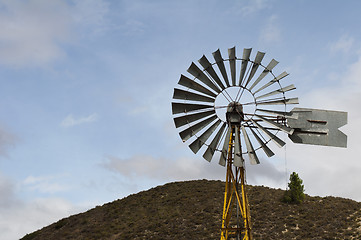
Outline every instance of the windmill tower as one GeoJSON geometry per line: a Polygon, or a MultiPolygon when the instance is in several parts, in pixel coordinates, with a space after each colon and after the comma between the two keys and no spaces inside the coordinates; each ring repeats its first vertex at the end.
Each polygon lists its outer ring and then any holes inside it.
{"type": "Polygon", "coordinates": [[[271,142],[282,148],[286,143],[277,136],[280,131],[287,133],[290,139],[296,143],[342,147],[346,147],[347,141],[347,136],[337,129],[347,123],[347,113],[343,112],[300,108],[294,108],[288,112],[288,105],[298,104],[298,97],[287,98],[286,94],[295,89],[293,84],[282,87],[281,82],[289,74],[285,72],[275,75],[273,70],[279,62],[273,59],[266,65],[261,64],[266,53],[257,52],[254,61],[250,59],[252,48],[244,48],[242,58],[236,57],[236,48],[228,48],[228,58],[224,59],[219,49],[212,54],[215,62],[211,63],[204,54],[198,61],[201,67],[192,62],[187,71],[192,77],[181,75],[178,83],[179,87],[174,89],[172,111],[176,127],[180,129],[180,136],[184,142],[193,139],[189,146],[194,153],[198,153],[201,148],[205,149],[203,156],[207,161],[211,161],[217,151],[220,165],[226,167],[226,177],[221,232],[221,240],[238,239],[252,240],[251,219],[246,190],[245,163],[245,155],[252,164],[259,164],[258,149],[267,156],[272,157],[274,153],[269,146],[271,142]]]}

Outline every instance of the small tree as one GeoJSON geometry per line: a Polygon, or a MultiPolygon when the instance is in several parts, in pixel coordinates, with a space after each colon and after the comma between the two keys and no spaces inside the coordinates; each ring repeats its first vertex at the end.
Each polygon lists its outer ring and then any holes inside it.
{"type": "Polygon", "coordinates": [[[282,201],[289,203],[294,203],[298,204],[302,202],[303,201],[305,196],[304,193],[304,185],[302,184],[303,182],[299,177],[297,173],[293,172],[290,176],[290,181],[288,184],[289,189],[285,191],[282,201]]]}

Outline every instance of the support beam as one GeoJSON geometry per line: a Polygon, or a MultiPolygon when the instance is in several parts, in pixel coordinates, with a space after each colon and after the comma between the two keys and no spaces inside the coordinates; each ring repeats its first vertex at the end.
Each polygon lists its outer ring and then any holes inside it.
{"type": "MultiPolygon", "coordinates": [[[[233,152],[235,141],[235,136],[240,134],[235,134],[235,131],[239,131],[239,127],[232,126],[232,132],[229,139],[229,144],[227,156],[227,161],[226,180],[225,189],[223,210],[222,221],[221,236],[221,240],[229,240],[230,238],[234,238],[240,240],[252,240],[251,229],[250,213],[248,201],[246,192],[245,179],[245,171],[244,167],[238,167],[233,165],[234,157],[234,152],[233,152]]],[[[241,161],[244,161],[243,157],[241,161]]]]}

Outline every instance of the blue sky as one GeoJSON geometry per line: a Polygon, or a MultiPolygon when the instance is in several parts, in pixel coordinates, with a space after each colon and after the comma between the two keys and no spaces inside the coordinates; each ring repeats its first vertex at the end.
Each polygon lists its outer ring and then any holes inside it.
{"type": "Polygon", "coordinates": [[[204,54],[208,56],[219,48],[224,52],[236,45],[237,56],[241,56],[243,47],[266,52],[264,63],[274,58],[280,62],[274,70],[278,73],[288,71],[287,84],[295,84],[301,107],[348,111],[348,123],[342,130],[348,135],[348,149],[301,145],[287,141],[286,148],[274,149],[277,155],[269,159],[262,159],[259,166],[248,166],[247,175],[248,183],[285,188],[287,174],[296,170],[304,181],[306,193],[313,195],[346,197],[361,201],[361,163],[358,159],[361,151],[357,144],[361,131],[358,125],[361,121],[361,60],[360,1],[313,1],[239,0],[227,1],[203,0],[161,1],[51,0],[0,0],[0,230],[2,239],[16,239],[62,218],[167,182],[195,179],[224,179],[224,169],[215,162],[205,162],[200,154],[195,155],[183,144],[173,123],[171,112],[172,95],[181,74],[185,74],[191,62],[196,61],[204,54]]]}

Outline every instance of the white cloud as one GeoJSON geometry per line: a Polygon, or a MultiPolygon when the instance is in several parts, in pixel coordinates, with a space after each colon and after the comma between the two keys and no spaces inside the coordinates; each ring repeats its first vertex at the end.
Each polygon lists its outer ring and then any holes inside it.
{"type": "Polygon", "coordinates": [[[257,13],[257,12],[266,8],[270,6],[269,0],[254,0],[250,1],[239,1],[238,3],[238,7],[237,7],[242,15],[247,16],[257,13]]]}
{"type": "Polygon", "coordinates": [[[278,21],[278,17],[276,15],[272,15],[268,20],[264,27],[261,30],[261,34],[260,38],[261,42],[270,43],[275,43],[280,41],[281,39],[282,34],[277,22],[278,21]]]}
{"type": "Polygon", "coordinates": [[[51,194],[67,190],[70,187],[57,183],[57,181],[61,177],[51,176],[43,176],[39,177],[29,176],[23,181],[23,186],[28,189],[32,191],[37,191],[43,193],[51,193],[51,194]]]}
{"type": "Polygon", "coordinates": [[[118,172],[122,175],[129,178],[141,177],[154,179],[171,181],[191,179],[196,179],[208,177],[212,179],[216,179],[223,176],[223,171],[219,171],[218,169],[214,168],[214,164],[210,165],[207,161],[200,159],[179,158],[173,161],[165,158],[155,158],[151,156],[139,155],[126,159],[122,159],[112,156],[107,157],[106,161],[101,165],[108,169],[118,172]]]}
{"type": "Polygon", "coordinates": [[[16,67],[33,66],[39,66],[50,63],[67,55],[65,48],[66,44],[74,44],[76,39],[83,34],[98,34],[118,27],[111,24],[106,18],[109,11],[109,3],[102,0],[91,0],[87,1],[75,0],[70,4],[66,1],[58,0],[46,1],[48,0],[31,0],[27,1],[17,0],[1,0],[0,5],[0,64],[16,67]]]}
{"type": "MultiPolygon", "coordinates": [[[[210,164],[199,155],[197,155],[193,158],[179,158],[174,160],[163,158],[155,158],[151,156],[139,155],[126,159],[122,159],[112,156],[107,157],[106,161],[101,165],[108,169],[119,173],[127,178],[136,179],[140,177],[152,179],[171,181],[179,181],[197,179],[208,179],[225,180],[226,168],[219,165],[217,155],[210,164]]],[[[284,179],[284,171],[277,168],[266,159],[262,160],[261,164],[256,166],[247,166],[247,176],[249,184],[262,184],[270,186],[275,186],[279,187],[284,179]]]]}
{"type": "Polygon", "coordinates": [[[85,1],[81,0],[74,0],[75,5],[73,11],[73,18],[76,24],[80,27],[86,30],[92,34],[99,34],[103,33],[111,28],[115,27],[108,21],[107,21],[106,17],[109,12],[109,2],[102,0],[89,0],[85,1]]]}
{"type": "Polygon", "coordinates": [[[18,200],[18,204],[7,208],[0,208],[0,223],[1,235],[2,239],[18,239],[22,237],[28,233],[30,233],[50,224],[63,218],[79,212],[80,210],[67,201],[57,198],[43,198],[41,199],[36,199],[30,202],[23,202],[18,200]]]}
{"type": "Polygon", "coordinates": [[[127,20],[123,26],[122,25],[123,34],[127,36],[134,36],[143,34],[145,32],[145,28],[146,28],[145,24],[137,20],[135,20],[129,19],[131,20],[127,20]]]}
{"type": "Polygon", "coordinates": [[[7,152],[8,148],[11,147],[15,146],[15,145],[18,140],[18,138],[13,134],[4,129],[5,128],[0,127],[0,155],[7,157],[8,157],[7,152]]]}
{"type": "Polygon", "coordinates": [[[94,122],[98,120],[98,114],[94,113],[90,115],[85,117],[73,118],[75,117],[71,114],[70,114],[62,121],[60,125],[63,127],[67,128],[68,127],[72,127],[76,125],[80,125],[81,124],[94,122]]]}
{"type": "Polygon", "coordinates": [[[350,52],[350,51],[354,45],[354,38],[348,35],[342,35],[337,41],[330,44],[329,47],[331,53],[342,52],[342,53],[346,53],[350,52]]]}
{"type": "Polygon", "coordinates": [[[15,201],[15,194],[14,190],[15,188],[15,184],[7,178],[0,173],[0,197],[1,195],[0,202],[0,209],[3,208],[8,208],[9,206],[13,206],[17,202],[19,201],[15,201]]]}
{"type": "Polygon", "coordinates": [[[61,49],[61,44],[71,41],[71,25],[70,10],[65,1],[57,0],[52,1],[40,0],[33,0],[27,1],[13,0],[11,1],[1,1],[0,6],[0,63],[12,66],[37,65],[45,64],[65,55],[65,52],[61,49]]]}
{"type": "Polygon", "coordinates": [[[266,158],[260,159],[260,164],[256,165],[250,165],[246,159],[246,178],[248,183],[252,185],[263,185],[271,187],[280,188],[285,188],[285,169],[281,168],[284,166],[281,164],[277,164],[273,157],[270,159],[266,158]]]}
{"type": "MultiPolygon", "coordinates": [[[[70,215],[78,213],[85,210],[82,206],[75,206],[66,200],[59,198],[37,198],[30,201],[25,201],[19,198],[18,193],[19,188],[17,186],[12,180],[4,176],[0,173],[0,225],[1,239],[18,239],[24,236],[25,234],[30,233],[70,215]]],[[[24,181],[28,184],[37,184],[47,178],[29,177],[24,181]]]]}

